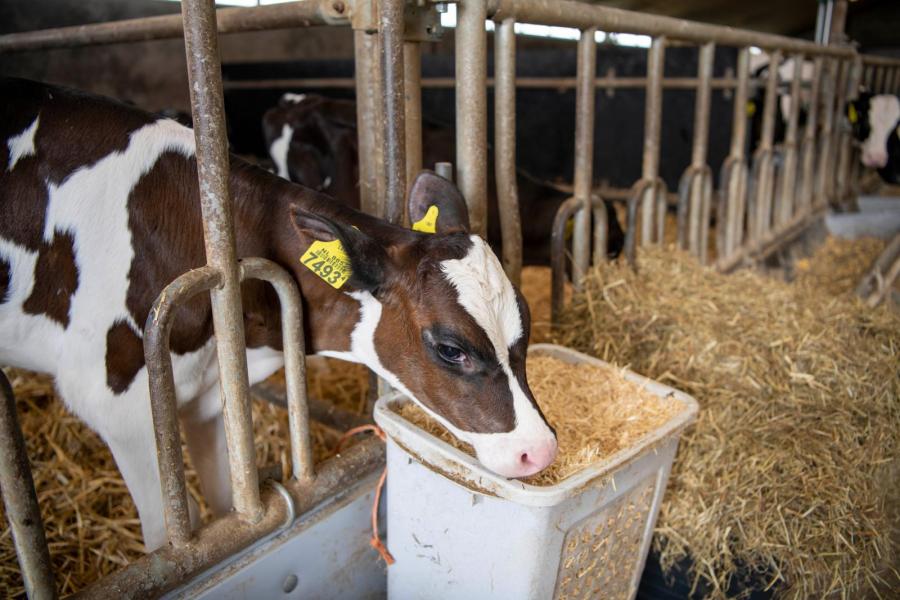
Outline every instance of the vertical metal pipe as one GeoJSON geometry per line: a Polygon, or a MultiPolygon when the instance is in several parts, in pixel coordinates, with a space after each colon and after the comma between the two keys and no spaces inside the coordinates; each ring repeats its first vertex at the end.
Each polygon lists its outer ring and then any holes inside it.
{"type": "Polygon", "coordinates": [[[852,77],[853,60],[841,60],[840,74],[836,82],[835,97],[833,109],[831,142],[828,167],[829,177],[828,185],[832,202],[839,206],[843,201],[840,188],[839,172],[840,157],[842,142],[846,132],[843,125],[845,111],[844,107],[850,81],[852,77]]]}
{"type": "Polygon", "coordinates": [[[734,96],[732,133],[730,155],[734,161],[733,170],[726,191],[728,195],[727,220],[728,226],[727,235],[731,241],[726,244],[726,254],[731,254],[742,244],[746,217],[748,170],[745,153],[747,129],[747,105],[749,94],[750,60],[750,49],[745,47],[740,49],[737,62],[738,78],[737,88],[734,96]]]}
{"type": "Polygon", "coordinates": [[[355,66],[355,78],[357,105],[357,128],[358,140],[360,203],[361,209],[368,214],[381,216],[382,212],[380,208],[379,166],[382,162],[380,158],[383,151],[380,122],[381,91],[380,62],[376,59],[379,55],[378,36],[362,30],[354,30],[355,66]]]}
{"type": "Polygon", "coordinates": [[[700,256],[701,250],[701,228],[708,229],[708,223],[702,221],[704,210],[703,204],[705,181],[705,172],[708,144],[711,95],[711,80],[713,71],[715,52],[715,44],[711,42],[701,46],[698,58],[698,85],[695,102],[694,129],[691,164],[698,174],[690,182],[688,210],[690,225],[688,243],[690,252],[696,256],[700,256]]]}
{"type": "Polygon", "coordinates": [[[594,230],[593,247],[593,264],[597,265],[601,264],[607,260],[608,252],[608,214],[605,202],[602,198],[592,197],[593,226],[594,230]]]}
{"type": "Polygon", "coordinates": [[[410,187],[416,176],[422,169],[422,123],[421,100],[421,43],[407,40],[404,44],[403,54],[404,66],[405,121],[406,135],[406,190],[410,187]]]}
{"type": "MultiPolygon", "coordinates": [[[[653,41],[648,53],[643,155],[642,160],[642,180],[655,182],[658,176],[659,162],[663,88],[662,83],[664,72],[665,37],[657,37],[653,41]]],[[[641,201],[641,223],[642,245],[654,241],[654,215],[657,195],[655,186],[651,186],[645,192],[641,201]]]]}
{"type": "Polygon", "coordinates": [[[885,74],[888,67],[875,67],[875,73],[873,85],[873,92],[877,94],[885,93],[885,74]]]}
{"type": "Polygon", "coordinates": [[[819,98],[823,77],[824,63],[822,57],[814,57],[813,79],[810,86],[810,100],[806,126],[804,130],[804,138],[802,146],[801,167],[801,182],[799,194],[799,213],[808,214],[812,207],[815,187],[816,136],[819,117],[819,98]]]}
{"type": "MultiPolygon", "coordinates": [[[[854,204],[853,185],[851,181],[852,170],[851,165],[854,150],[852,133],[845,125],[839,128],[838,144],[837,187],[838,200],[842,204],[854,204]]],[[[844,97],[845,101],[856,100],[862,75],[862,64],[861,57],[857,57],[850,62],[850,73],[847,79],[844,97]]],[[[841,112],[841,122],[844,123],[844,101],[838,107],[841,112]]]]}
{"type": "Polygon", "coordinates": [[[406,176],[406,137],[404,97],[404,60],[403,56],[404,14],[405,0],[382,0],[380,4],[381,12],[381,49],[384,113],[384,165],[386,178],[384,218],[392,223],[399,224],[403,221],[405,200],[406,176]]]}
{"type": "Polygon", "coordinates": [[[485,237],[487,233],[487,209],[486,205],[487,187],[487,140],[486,136],[487,122],[486,64],[487,40],[485,29],[486,9],[486,0],[466,0],[457,5],[457,22],[455,46],[456,86],[456,155],[458,185],[467,201],[472,232],[485,237]]]}
{"type": "Polygon", "coordinates": [[[4,373],[0,371],[0,468],[0,484],[4,505],[25,587],[26,594],[29,599],[49,599],[56,598],[54,579],[40,511],[24,439],[17,417],[15,399],[11,386],[4,373]]]}
{"type": "Polygon", "coordinates": [[[835,113],[834,108],[836,81],[840,65],[838,59],[829,59],[826,63],[826,67],[824,72],[821,93],[821,112],[822,125],[821,129],[815,192],[813,200],[813,206],[818,207],[828,204],[831,193],[830,184],[833,174],[829,172],[831,161],[832,133],[835,113]]]}
{"type": "Polygon", "coordinates": [[[521,280],[522,256],[522,234],[516,177],[516,100],[515,73],[516,69],[514,19],[506,19],[497,25],[495,37],[495,165],[499,214],[502,238],[502,261],[506,274],[515,285],[519,285],[521,280]]]}
{"type": "Polygon", "coordinates": [[[737,63],[737,75],[738,79],[733,104],[733,117],[731,143],[729,155],[741,159],[745,158],[747,123],[747,105],[749,94],[749,77],[750,51],[748,47],[739,49],[737,63]]]}
{"type": "Polygon", "coordinates": [[[873,85],[875,66],[870,65],[865,68],[864,77],[864,85],[869,92],[873,92],[873,85]]]}
{"type": "Polygon", "coordinates": [[[594,135],[595,113],[596,42],[595,38],[596,28],[588,28],[581,32],[578,44],[577,77],[576,84],[576,108],[574,194],[581,206],[574,218],[573,243],[573,283],[575,291],[580,291],[583,278],[587,271],[590,261],[591,227],[591,193],[593,178],[594,135]]]}
{"type": "Polygon", "coordinates": [[[779,226],[785,226],[790,220],[794,211],[797,177],[798,150],[797,145],[798,137],[799,115],[802,102],[801,97],[802,69],[804,58],[803,54],[793,54],[792,59],[795,66],[790,89],[790,108],[783,147],[784,156],[780,179],[780,189],[777,195],[776,222],[779,226]]]}
{"type": "Polygon", "coordinates": [[[777,50],[771,54],[766,85],[766,94],[764,103],[761,139],[754,161],[754,172],[756,176],[751,183],[755,192],[752,197],[753,207],[752,214],[753,218],[752,237],[755,241],[759,241],[771,228],[772,204],[774,192],[774,176],[773,147],[775,127],[775,113],[777,109],[778,70],[783,58],[781,51],[777,50]]]}
{"type": "Polygon", "coordinates": [[[211,291],[213,320],[216,340],[221,392],[223,397],[226,438],[229,454],[235,510],[245,519],[255,523],[262,515],[254,446],[239,279],[229,187],[229,161],[225,125],[221,72],[217,39],[216,19],[213,0],[186,0],[182,4],[189,84],[196,144],[196,154],[205,245],[208,263],[221,273],[221,286],[211,291]]]}

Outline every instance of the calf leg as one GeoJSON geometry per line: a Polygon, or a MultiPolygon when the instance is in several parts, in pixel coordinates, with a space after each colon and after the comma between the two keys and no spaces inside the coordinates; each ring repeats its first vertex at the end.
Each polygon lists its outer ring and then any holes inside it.
{"type": "Polygon", "coordinates": [[[180,413],[186,441],[193,465],[198,475],[203,495],[216,515],[222,515],[232,508],[232,492],[223,415],[219,408],[218,385],[216,388],[196,401],[184,407],[180,413]]]}

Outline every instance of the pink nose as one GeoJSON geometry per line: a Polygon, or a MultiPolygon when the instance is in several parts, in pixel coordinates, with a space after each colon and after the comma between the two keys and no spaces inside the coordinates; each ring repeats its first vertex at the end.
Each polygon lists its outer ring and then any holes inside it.
{"type": "Polygon", "coordinates": [[[882,168],[886,166],[888,157],[886,152],[863,152],[862,161],[866,167],[875,168],[882,168]]]}
{"type": "Polygon", "coordinates": [[[526,477],[537,473],[549,466],[555,460],[558,449],[558,445],[556,439],[551,439],[546,442],[535,445],[525,449],[520,453],[516,471],[511,477],[526,477]]]}

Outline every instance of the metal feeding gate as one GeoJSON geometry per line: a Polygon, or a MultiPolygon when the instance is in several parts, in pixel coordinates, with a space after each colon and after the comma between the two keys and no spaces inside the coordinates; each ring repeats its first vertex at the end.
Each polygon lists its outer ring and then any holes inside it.
{"type": "MultiPolygon", "coordinates": [[[[237,261],[228,185],[228,160],[217,33],[349,24],[354,31],[362,209],[402,224],[406,183],[421,169],[421,43],[440,35],[437,4],[429,0],[312,0],[272,6],[214,11],[213,0],[184,0],[182,14],[0,36],[0,53],[185,37],[207,264],[176,279],[159,297],[144,330],[169,544],[91,586],[83,595],[94,597],[159,596],[199,578],[215,582],[259,558],[260,544],[304,534],[291,528],[303,516],[370,478],[384,462],[381,442],[369,439],[313,470],[310,449],[301,304],[296,282],[278,265],[255,257],[237,261]],[[233,489],[234,511],[191,533],[168,341],[174,309],[195,294],[211,294],[233,489]],[[281,302],[293,473],[290,480],[261,487],[255,461],[239,283],[249,277],[272,283],[281,302]]],[[[579,28],[576,107],[574,194],[556,216],[553,238],[553,318],[562,307],[566,223],[574,216],[573,279],[577,288],[590,263],[605,260],[607,222],[602,195],[593,189],[594,112],[596,87],[644,86],[646,90],[642,176],[627,194],[626,258],[634,264],[637,245],[662,242],[668,190],[658,175],[664,87],[696,88],[694,135],[691,161],[678,186],[677,243],[707,263],[710,225],[715,222],[716,267],[724,271],[761,259],[797,235],[830,204],[850,198],[860,171],[842,109],[863,83],[873,90],[896,92],[900,83],[900,61],[858,55],[850,46],[830,45],[563,0],[462,0],[458,4],[456,39],[456,176],[468,204],[473,232],[487,232],[487,18],[495,21],[495,160],[504,267],[514,283],[521,279],[522,239],[516,184],[515,131],[515,23],[522,22],[579,28]],[[783,145],[774,147],[775,91],[785,82],[796,98],[804,84],[798,68],[790,82],[778,81],[778,69],[768,69],[761,144],[753,157],[746,157],[746,106],[750,85],[750,46],[768,50],[773,66],[785,58],[813,60],[809,116],[801,132],[798,102],[792,102],[783,145]],[[596,77],[596,30],[652,35],[647,76],[627,82],[596,77]],[[730,154],[722,167],[718,190],[706,158],[712,88],[733,90],[734,114],[730,154]],[[698,77],[687,82],[664,78],[665,47],[685,43],[699,46],[698,77]],[[712,78],[716,45],[738,48],[735,77],[712,78]]],[[[12,392],[5,377],[0,377],[3,404],[0,420],[0,482],[28,594],[35,598],[55,597],[54,580],[12,392]]],[[[311,563],[301,563],[295,584],[311,563]]]]}

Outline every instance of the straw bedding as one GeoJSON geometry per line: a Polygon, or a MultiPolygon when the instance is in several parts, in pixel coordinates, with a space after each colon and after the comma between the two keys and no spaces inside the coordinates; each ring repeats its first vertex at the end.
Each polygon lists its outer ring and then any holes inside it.
{"type": "MultiPolygon", "coordinates": [[[[835,298],[829,291],[846,289],[853,275],[808,269],[794,286],[745,271],[725,277],[672,249],[649,249],[640,254],[637,274],[618,262],[595,268],[567,311],[556,341],[634,370],[693,395],[701,405],[698,423],[684,438],[661,513],[655,542],[665,568],[686,557],[693,559],[693,581],[706,580],[713,596],[722,597],[731,584],[754,574],[779,587],[784,598],[854,597],[900,586],[896,565],[896,548],[891,545],[892,525],[885,506],[897,507],[897,499],[886,498],[900,489],[896,476],[900,430],[900,317],[887,309],[867,309],[847,293],[835,298]]],[[[871,251],[859,260],[846,259],[860,275],[869,267],[871,251]]]]}
{"type": "MultiPolygon", "coordinates": [[[[67,410],[57,397],[50,378],[15,369],[6,369],[16,395],[19,419],[25,437],[59,592],[64,595],[76,592],[88,584],[138,558],[144,554],[140,525],[135,507],[108,449],[98,436],[67,410]]],[[[262,402],[254,402],[253,411],[258,465],[280,465],[283,473],[290,473],[287,410],[262,402]]],[[[0,598],[22,595],[24,591],[13,544],[4,512],[0,506],[0,598]]],[[[330,456],[336,440],[333,432],[312,421],[314,459],[319,462],[330,456]]],[[[209,510],[200,498],[197,476],[188,463],[187,480],[190,493],[200,505],[202,518],[210,518],[209,510]]]]}
{"type": "MultiPolygon", "coordinates": [[[[624,379],[618,369],[585,364],[573,365],[548,356],[533,356],[528,359],[527,368],[529,385],[548,421],[556,430],[559,444],[558,456],[554,463],[542,472],[522,481],[533,485],[546,486],[553,485],[620,450],[633,446],[639,439],[662,425],[684,408],[682,404],[673,398],[659,398],[640,386],[624,379]]],[[[399,414],[431,434],[470,454],[474,454],[470,446],[459,441],[437,422],[411,402],[399,409],[399,414]]]]}

